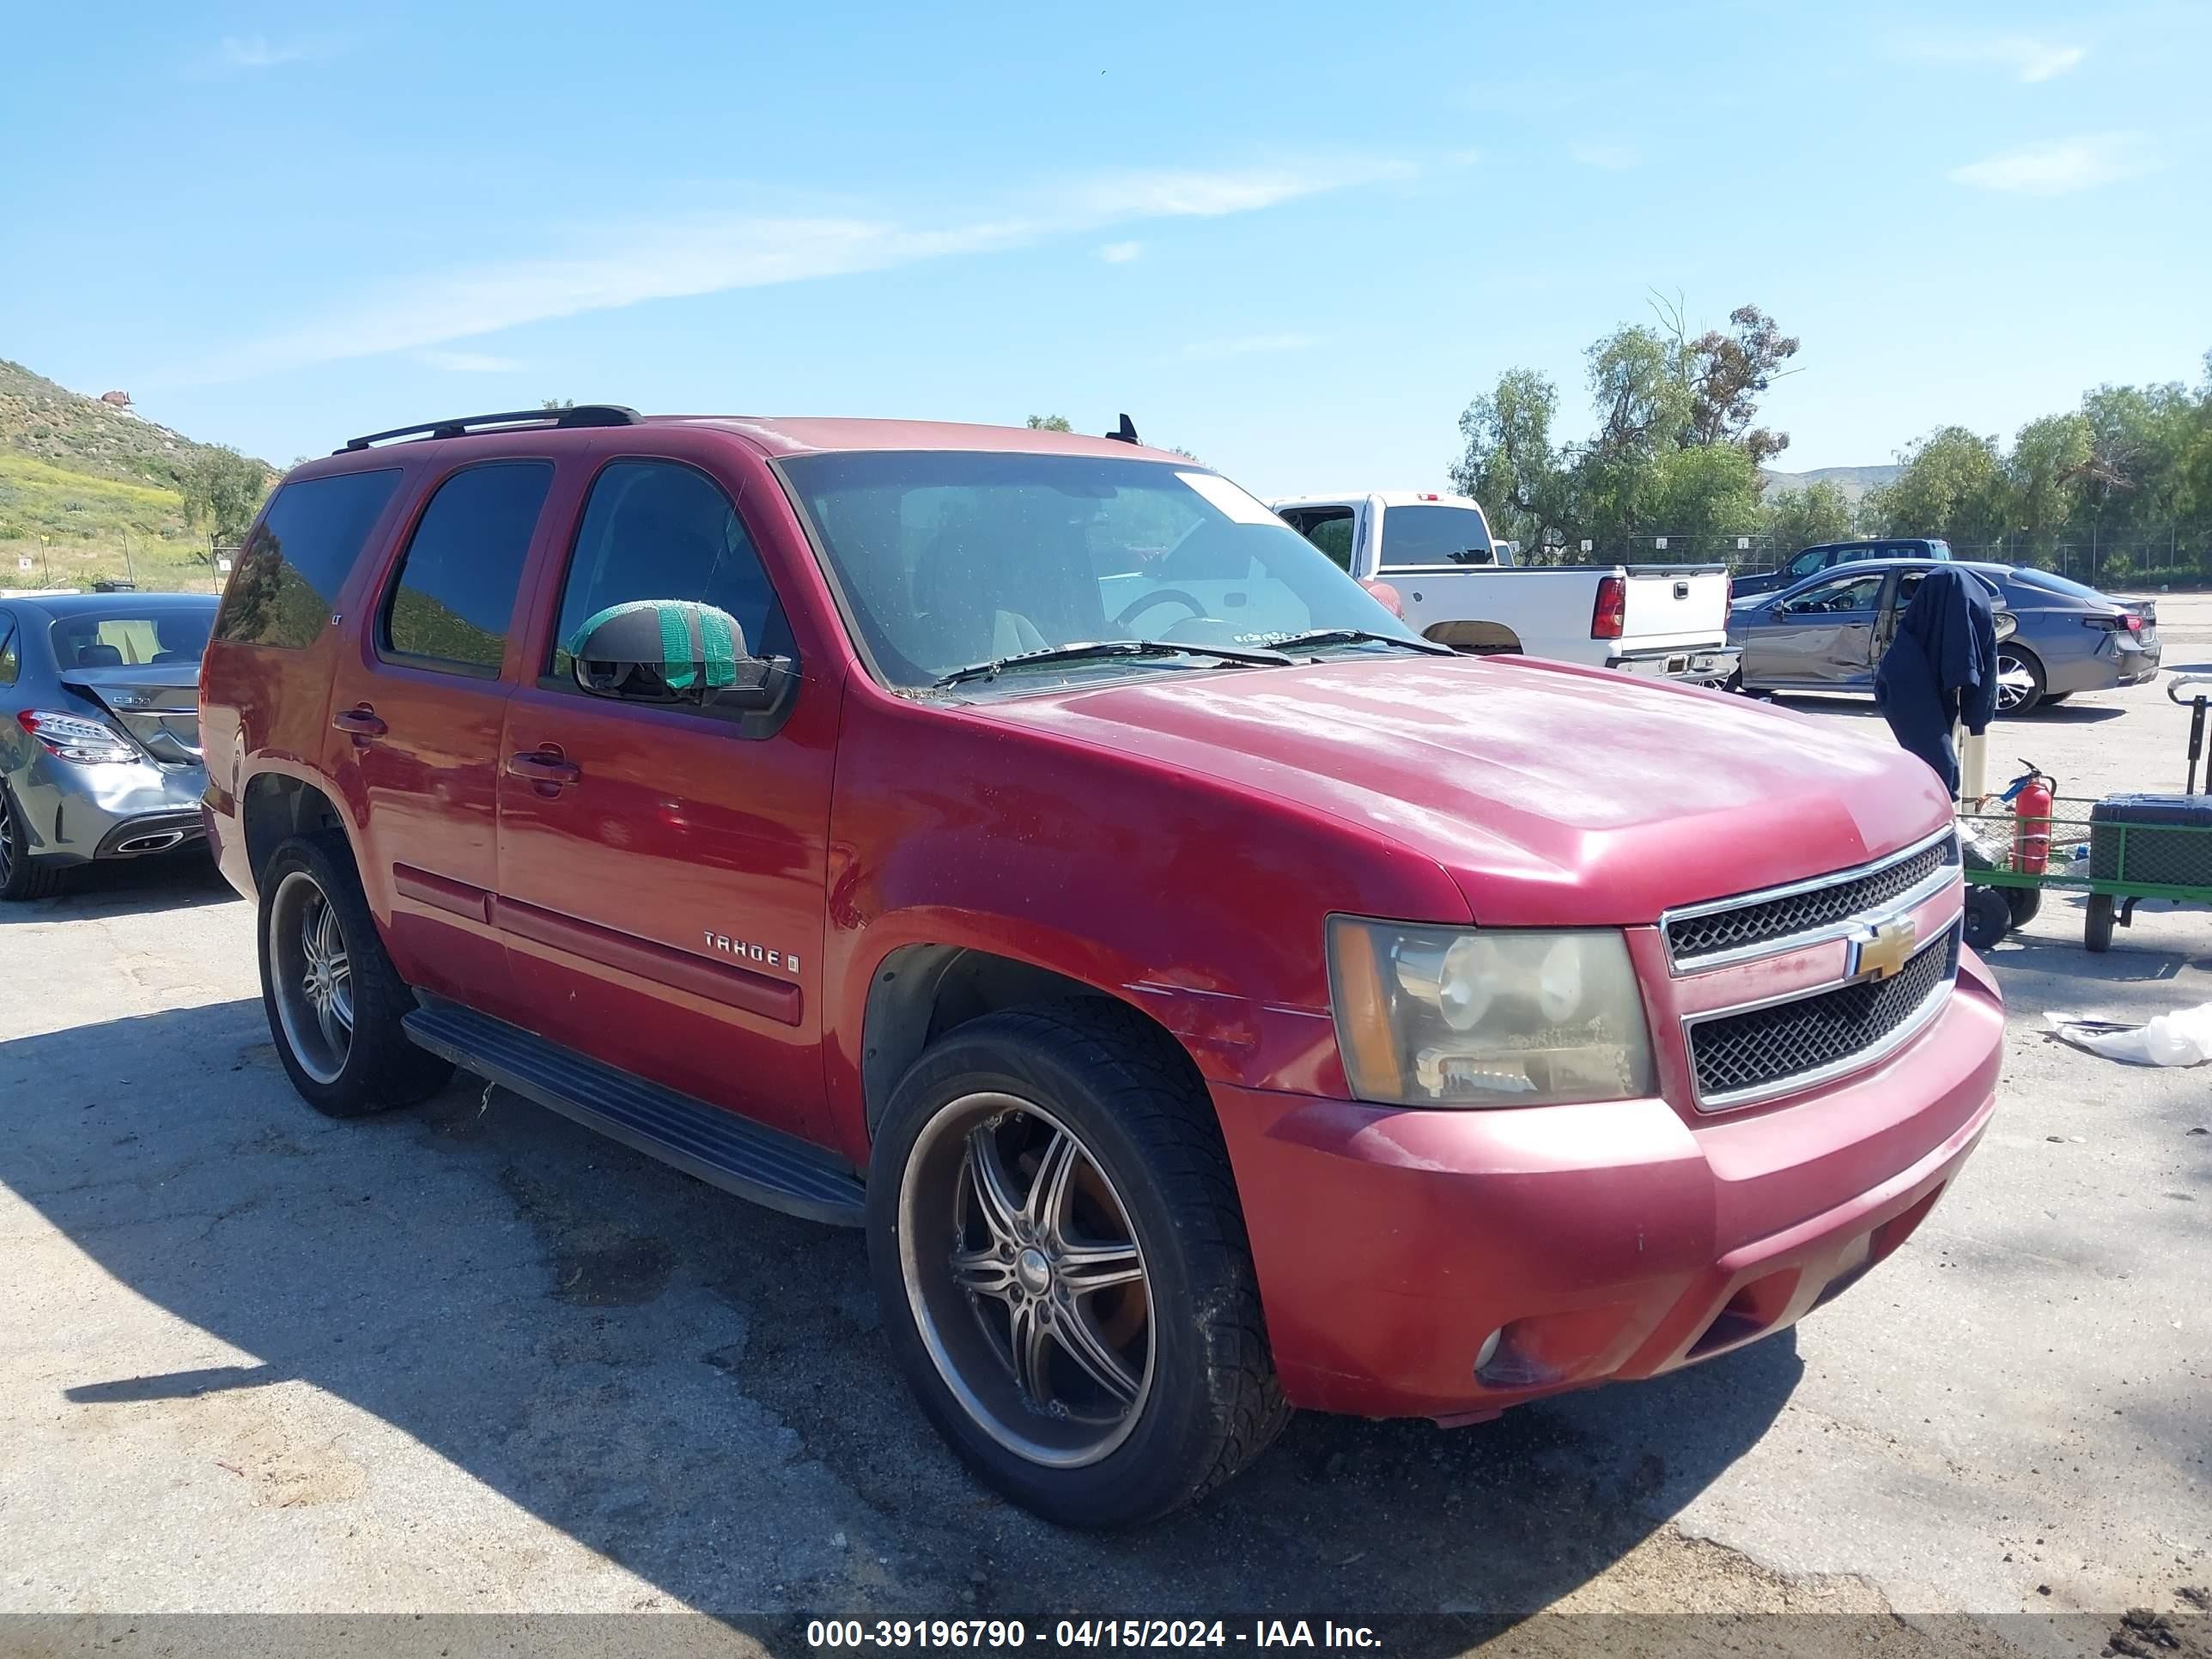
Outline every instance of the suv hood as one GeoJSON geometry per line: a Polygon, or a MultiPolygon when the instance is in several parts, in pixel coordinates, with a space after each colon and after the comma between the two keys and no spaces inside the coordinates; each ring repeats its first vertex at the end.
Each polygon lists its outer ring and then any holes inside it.
{"type": "Polygon", "coordinates": [[[1455,878],[1478,921],[1501,926],[1648,925],[1668,908],[1840,870],[1912,843],[1950,821],[1950,802],[1932,771],[1894,745],[1879,723],[1800,716],[1736,696],[1650,684],[1591,669],[1504,658],[1350,659],[1281,669],[1184,672],[1127,684],[973,703],[966,713],[1172,767],[1358,824],[1433,860],[1455,878]]]}

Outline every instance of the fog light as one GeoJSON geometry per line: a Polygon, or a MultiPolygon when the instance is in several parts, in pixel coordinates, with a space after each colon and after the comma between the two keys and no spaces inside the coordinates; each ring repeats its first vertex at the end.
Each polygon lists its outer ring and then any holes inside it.
{"type": "Polygon", "coordinates": [[[1499,1346],[1503,1332],[1502,1327],[1491,1332],[1480,1344],[1473,1369],[1478,1376],[1494,1357],[1499,1346]]]}

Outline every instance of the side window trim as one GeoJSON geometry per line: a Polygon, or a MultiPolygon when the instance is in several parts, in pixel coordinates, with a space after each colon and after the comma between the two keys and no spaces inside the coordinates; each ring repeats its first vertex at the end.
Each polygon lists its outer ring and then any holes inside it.
{"type": "MultiPolygon", "coordinates": [[[[701,478],[721,497],[742,531],[776,613],[787,618],[789,612],[758,535],[742,503],[744,491],[733,492],[707,467],[688,458],[611,447],[589,455],[588,470],[569,500],[555,497],[556,544],[544,560],[543,585],[532,598],[534,622],[517,635],[526,653],[520,667],[520,682],[540,690],[598,703],[552,666],[561,648],[561,618],[594,494],[608,471],[624,465],[659,466],[688,471],[701,478]]],[[[603,705],[647,718],[757,739],[775,735],[798,700],[793,696],[773,714],[609,702],[603,705]]],[[[789,660],[794,678],[799,678],[800,659],[796,638],[789,639],[789,660]]],[[[762,641],[747,638],[747,649],[757,654],[762,641]]]]}
{"type": "Polygon", "coordinates": [[[430,478],[405,519],[392,533],[390,562],[376,579],[372,623],[366,634],[373,653],[380,663],[475,679],[495,681],[505,677],[507,661],[528,629],[529,617],[525,603],[532,597],[532,558],[557,501],[559,462],[550,455],[504,455],[464,461],[430,478]],[[416,538],[427,517],[446,487],[467,473],[504,465],[531,465],[544,470],[547,485],[517,571],[517,592],[510,605],[500,665],[486,665],[401,650],[389,643],[390,617],[416,538]]]}

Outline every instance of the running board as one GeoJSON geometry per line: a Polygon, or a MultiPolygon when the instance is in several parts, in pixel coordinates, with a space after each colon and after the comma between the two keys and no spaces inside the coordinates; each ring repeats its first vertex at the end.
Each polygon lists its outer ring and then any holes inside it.
{"type": "Polygon", "coordinates": [[[740,1197],[776,1210],[832,1225],[859,1226],[863,1223],[864,1188],[848,1164],[824,1150],[692,1097],[645,1081],[507,1024],[434,997],[421,996],[421,1006],[403,1018],[405,1031],[418,1046],[622,1143],[740,1197]]]}

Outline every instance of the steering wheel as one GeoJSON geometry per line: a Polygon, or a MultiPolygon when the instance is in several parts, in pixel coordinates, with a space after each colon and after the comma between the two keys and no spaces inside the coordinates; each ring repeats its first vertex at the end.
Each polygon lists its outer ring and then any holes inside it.
{"type": "Polygon", "coordinates": [[[1166,603],[1178,604],[1188,609],[1193,617],[1204,618],[1207,614],[1204,606],[1182,589],[1168,588],[1155,591],[1141,597],[1114,617],[1114,627],[1125,631],[1130,629],[1133,620],[1155,606],[1166,603]]]}

